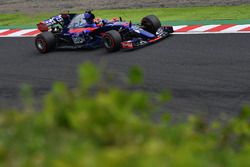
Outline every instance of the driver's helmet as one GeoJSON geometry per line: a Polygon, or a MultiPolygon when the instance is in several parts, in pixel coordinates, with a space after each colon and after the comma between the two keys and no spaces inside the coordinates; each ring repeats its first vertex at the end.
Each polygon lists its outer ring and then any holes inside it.
{"type": "Polygon", "coordinates": [[[95,15],[90,11],[92,10],[88,10],[86,11],[85,11],[84,15],[85,21],[86,19],[87,24],[94,24],[95,15]]]}

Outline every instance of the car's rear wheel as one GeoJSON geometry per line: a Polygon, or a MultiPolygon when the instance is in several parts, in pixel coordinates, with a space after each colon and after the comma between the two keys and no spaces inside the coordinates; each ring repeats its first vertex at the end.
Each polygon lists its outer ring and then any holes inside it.
{"type": "Polygon", "coordinates": [[[120,50],[121,46],[122,38],[119,32],[114,30],[113,30],[106,32],[103,36],[103,40],[104,46],[108,52],[112,52],[120,50]]]}
{"type": "Polygon", "coordinates": [[[161,23],[159,19],[154,15],[150,15],[145,17],[144,17],[141,22],[141,24],[143,27],[143,29],[153,34],[156,34],[157,30],[161,27],[161,23]]]}
{"type": "Polygon", "coordinates": [[[35,43],[36,47],[39,52],[44,54],[49,52],[50,51],[54,50],[56,46],[56,39],[53,33],[49,32],[42,32],[41,34],[37,35],[35,39],[35,43]]]}

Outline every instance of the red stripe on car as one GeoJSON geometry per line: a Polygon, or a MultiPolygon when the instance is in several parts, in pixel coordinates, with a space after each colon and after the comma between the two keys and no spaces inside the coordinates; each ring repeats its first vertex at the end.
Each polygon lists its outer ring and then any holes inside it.
{"type": "Polygon", "coordinates": [[[160,37],[156,37],[158,38],[155,38],[151,40],[149,40],[150,43],[154,42],[162,38],[160,37]]]}
{"type": "Polygon", "coordinates": [[[95,30],[98,28],[89,27],[87,28],[80,28],[70,29],[70,31],[68,32],[73,33],[78,33],[82,32],[86,30],[91,31],[95,30]]]}
{"type": "Polygon", "coordinates": [[[204,32],[217,32],[233,27],[237,25],[234,24],[227,24],[225,25],[221,25],[207,30],[204,32]]]}
{"type": "Polygon", "coordinates": [[[188,26],[175,30],[175,32],[187,32],[194,29],[201,27],[203,25],[192,25],[188,26]]]}
{"type": "Polygon", "coordinates": [[[22,30],[16,29],[13,29],[0,33],[0,36],[6,36],[16,32],[20,31],[22,30]]]}

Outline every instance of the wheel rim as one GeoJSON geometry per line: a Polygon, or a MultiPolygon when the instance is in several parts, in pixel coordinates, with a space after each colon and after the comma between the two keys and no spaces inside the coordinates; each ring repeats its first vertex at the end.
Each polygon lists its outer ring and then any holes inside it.
{"type": "Polygon", "coordinates": [[[107,35],[104,39],[104,43],[105,47],[109,49],[113,48],[114,42],[113,44],[113,40],[109,37],[107,35]]]}
{"type": "Polygon", "coordinates": [[[45,40],[39,39],[37,39],[37,48],[42,51],[44,51],[46,49],[46,45],[44,41],[45,40]]]}

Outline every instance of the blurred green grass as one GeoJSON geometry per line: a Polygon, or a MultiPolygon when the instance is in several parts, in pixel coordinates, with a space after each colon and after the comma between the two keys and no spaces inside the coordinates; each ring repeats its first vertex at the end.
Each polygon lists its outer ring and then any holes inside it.
{"type": "MultiPolygon", "coordinates": [[[[243,20],[250,19],[250,5],[242,5],[238,6],[221,6],[199,7],[175,8],[154,8],[132,9],[126,9],[104,10],[98,10],[94,11],[97,17],[105,18],[110,19],[114,17],[122,17],[126,20],[131,20],[134,22],[139,22],[141,18],[145,16],[150,14],[154,14],[158,16],[162,21],[184,21],[215,20],[243,20]]],[[[35,26],[38,22],[46,19],[54,15],[58,15],[58,12],[51,12],[47,13],[39,13],[32,15],[25,14],[21,13],[5,14],[0,14],[0,26],[35,26]]],[[[79,13],[79,11],[70,11],[75,12],[79,13]]]]}
{"type": "MultiPolygon", "coordinates": [[[[185,121],[172,123],[169,114],[162,115],[162,119],[157,122],[152,119],[154,114],[161,112],[161,107],[170,100],[171,96],[167,90],[162,93],[152,93],[142,90],[125,88],[111,82],[101,68],[90,63],[86,63],[79,68],[78,84],[73,90],[63,83],[55,83],[49,93],[45,96],[42,106],[42,112],[36,112],[32,95],[32,89],[26,85],[22,88],[21,95],[24,102],[24,108],[17,111],[5,110],[0,112],[0,166],[7,167],[126,167],[205,167],[250,167],[250,108],[246,107],[238,115],[224,123],[214,122],[207,123],[203,117],[191,116],[185,121]]],[[[123,76],[125,85],[130,88],[143,84],[143,71],[135,65],[129,71],[127,76],[123,76]]]]}

